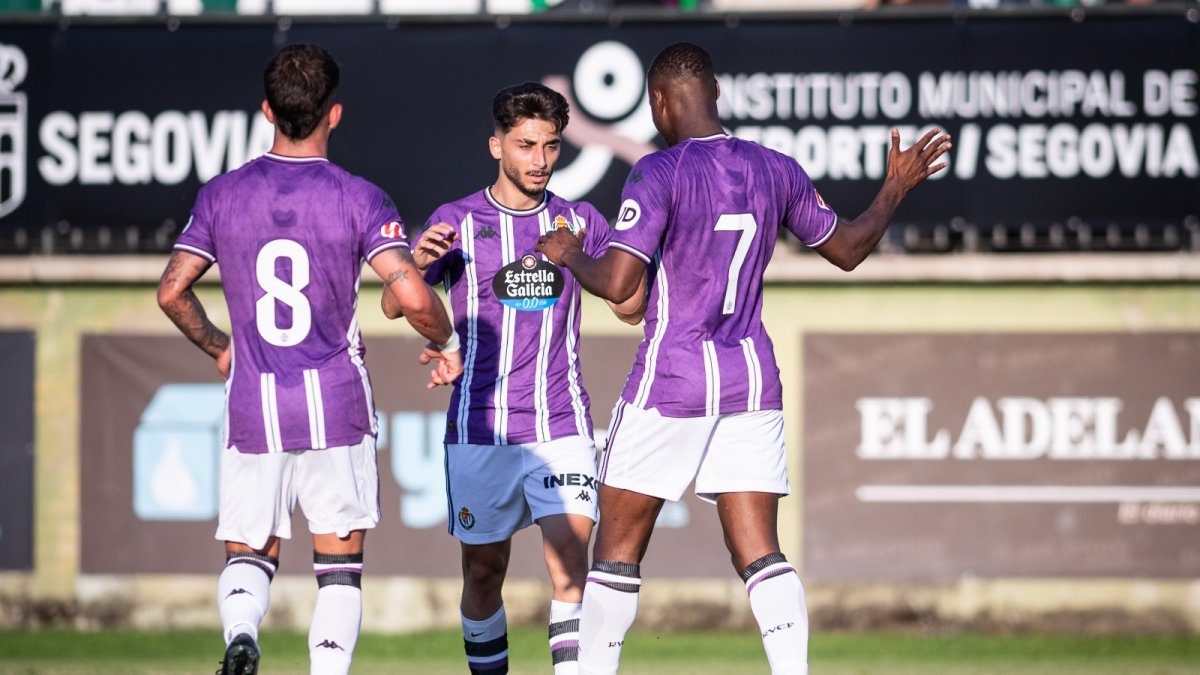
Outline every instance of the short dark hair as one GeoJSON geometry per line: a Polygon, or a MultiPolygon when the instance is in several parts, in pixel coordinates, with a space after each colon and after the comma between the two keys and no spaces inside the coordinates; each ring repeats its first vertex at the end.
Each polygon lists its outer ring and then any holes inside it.
{"type": "Polygon", "coordinates": [[[551,122],[555,127],[556,132],[561,133],[568,123],[569,117],[569,105],[564,97],[556,91],[542,84],[534,82],[525,82],[501,89],[493,99],[492,112],[495,129],[501,133],[506,133],[525,119],[537,119],[551,122]]]}
{"type": "Polygon", "coordinates": [[[666,47],[657,55],[648,70],[647,80],[652,83],[665,79],[670,80],[685,79],[716,80],[711,58],[707,51],[695,44],[686,42],[679,42],[666,47]]]}
{"type": "Polygon", "coordinates": [[[263,77],[266,99],[275,117],[275,123],[283,134],[292,140],[302,140],[308,137],[333,106],[340,81],[340,69],[333,57],[322,47],[312,44],[297,44],[285,47],[278,52],[266,67],[263,77]]]}

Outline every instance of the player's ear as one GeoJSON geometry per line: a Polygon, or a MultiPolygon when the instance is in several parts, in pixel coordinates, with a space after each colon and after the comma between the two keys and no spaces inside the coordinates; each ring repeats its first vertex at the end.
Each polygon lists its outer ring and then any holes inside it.
{"type": "Polygon", "coordinates": [[[261,104],[261,109],[267,121],[273,125],[275,124],[274,114],[267,100],[265,98],[261,104]]]}
{"type": "Polygon", "coordinates": [[[342,104],[336,103],[332,105],[328,114],[329,126],[331,130],[335,128],[339,125],[342,116],[343,110],[342,104]]]}
{"type": "Polygon", "coordinates": [[[714,100],[719,100],[721,93],[720,86],[718,81],[714,79],[714,90],[715,94],[714,96],[714,100]]]}
{"type": "Polygon", "coordinates": [[[495,160],[500,160],[502,156],[501,147],[501,140],[498,136],[494,135],[489,138],[489,149],[492,156],[495,160]]]}

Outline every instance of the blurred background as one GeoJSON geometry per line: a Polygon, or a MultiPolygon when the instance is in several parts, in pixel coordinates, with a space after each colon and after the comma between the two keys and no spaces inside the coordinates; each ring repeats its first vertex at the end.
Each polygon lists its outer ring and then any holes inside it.
{"type": "MultiPolygon", "coordinates": [[[[662,145],[648,117],[644,70],[661,47],[685,39],[711,51],[721,87],[720,114],[728,131],[797,158],[832,208],[848,219],[866,209],[883,179],[890,128],[907,144],[935,126],[955,136],[949,169],[909,196],[874,256],[848,275],[781,235],[769,274],[764,316],[780,356],[793,492],[781,505],[781,542],[806,582],[815,630],[934,628],[1119,634],[1200,633],[1200,80],[1200,8],[1193,2],[745,0],[0,0],[0,563],[0,626],[216,627],[213,585],[224,559],[214,533],[223,387],[210,361],[177,333],[155,304],[154,286],[200,185],[268,149],[272,131],[259,112],[262,69],[278,46],[320,42],[342,63],[344,120],[332,139],[331,159],[387,189],[413,232],[435,207],[491,184],[497,168],[487,152],[492,94],[514,81],[543,81],[570,98],[573,113],[551,190],[615,216],[631,163],[662,145]]],[[[386,632],[457,626],[458,547],[446,533],[441,437],[447,393],[425,393],[417,338],[376,311],[380,285],[367,275],[359,308],[380,415],[383,523],[368,539],[365,630],[386,632]]],[[[711,508],[690,497],[665,509],[647,559],[639,626],[746,628],[754,624],[711,508]]],[[[640,336],[591,300],[584,309],[583,369],[601,437],[640,336]]],[[[275,585],[268,625],[304,630],[314,593],[304,521],[298,517],[275,585]]],[[[519,535],[505,596],[511,622],[543,622],[547,588],[536,534],[519,535]]],[[[215,268],[199,293],[217,324],[229,326],[215,268]]]]}

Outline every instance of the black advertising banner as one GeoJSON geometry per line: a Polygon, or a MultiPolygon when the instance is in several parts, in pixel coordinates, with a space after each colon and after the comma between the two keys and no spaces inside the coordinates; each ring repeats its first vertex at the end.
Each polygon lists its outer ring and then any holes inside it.
{"type": "MultiPolygon", "coordinates": [[[[788,19],[695,20],[677,23],[546,21],[428,23],[384,21],[264,23],[230,22],[33,23],[0,27],[0,249],[25,251],[48,242],[59,250],[165,250],[182,226],[201,182],[268,149],[272,133],[259,112],[262,68],[278,45],[306,41],[324,43],[344,66],[341,96],[347,112],[331,143],[332,160],[381,185],[393,196],[410,228],[419,226],[437,206],[494,181],[497,166],[488,153],[491,96],[502,86],[525,80],[543,81],[565,93],[573,104],[562,160],[550,187],[566,198],[588,200],[612,218],[631,162],[662,144],[649,119],[643,72],[660,48],[679,39],[697,42],[712,52],[721,88],[720,115],[729,131],[792,155],[804,165],[827,201],[848,218],[867,208],[883,175],[891,126],[899,127],[906,143],[936,125],[955,136],[950,170],[912,195],[897,215],[897,223],[961,233],[968,227],[1008,226],[1012,244],[1035,248],[1047,236],[1094,247],[1181,247],[1200,212],[1196,53],[1200,48],[1200,26],[1180,16],[976,18],[835,21],[788,19]]],[[[993,232],[985,245],[1004,248],[993,232]]]]}
{"type": "Polygon", "coordinates": [[[0,332],[0,370],[4,375],[0,388],[0,427],[4,432],[0,439],[0,570],[31,570],[33,565],[34,499],[34,375],[35,337],[33,332],[0,332]]]}
{"type": "MultiPolygon", "coordinates": [[[[205,573],[220,569],[224,549],[214,538],[218,500],[219,454],[223,437],[224,391],[211,360],[180,336],[86,335],[82,344],[81,457],[81,572],[98,574],[205,573]]],[[[372,574],[458,578],[461,572],[458,541],[448,534],[443,441],[449,389],[425,390],[429,372],[415,361],[424,342],[415,338],[367,337],[365,342],[380,431],[378,460],[382,520],[367,536],[367,565],[372,574]]],[[[644,568],[664,577],[728,577],[729,566],[714,508],[691,495],[664,508],[644,568]]],[[[606,435],[610,414],[639,342],[631,337],[583,336],[580,345],[580,361],[599,443],[606,435]]],[[[509,577],[545,578],[541,538],[533,526],[515,535],[509,577]]],[[[302,514],[298,508],[292,524],[292,539],[283,543],[281,570],[287,573],[311,574],[311,540],[302,514]]]]}
{"type": "Polygon", "coordinates": [[[805,575],[820,579],[955,579],[964,576],[996,577],[1031,576],[1195,578],[1200,568],[1200,334],[817,334],[804,337],[805,575]]]}

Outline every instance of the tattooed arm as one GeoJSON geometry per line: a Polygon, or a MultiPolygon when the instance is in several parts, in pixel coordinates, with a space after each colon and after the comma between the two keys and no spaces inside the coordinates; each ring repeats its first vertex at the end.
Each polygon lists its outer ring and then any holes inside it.
{"type": "Polygon", "coordinates": [[[369,263],[384,282],[382,305],[384,314],[393,319],[403,315],[413,328],[431,343],[418,359],[423,365],[435,361],[429,387],[452,383],[463,371],[458,337],[441,300],[423,278],[408,249],[394,248],[380,252],[369,263]]]}
{"type": "Polygon", "coordinates": [[[222,377],[227,377],[230,365],[230,337],[209,320],[203,307],[193,290],[193,285],[212,264],[202,257],[182,251],[175,251],[171,255],[160,281],[157,295],[159,306],[184,335],[206,353],[214,358],[222,377]]]}

